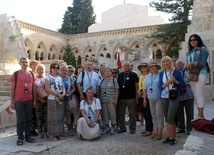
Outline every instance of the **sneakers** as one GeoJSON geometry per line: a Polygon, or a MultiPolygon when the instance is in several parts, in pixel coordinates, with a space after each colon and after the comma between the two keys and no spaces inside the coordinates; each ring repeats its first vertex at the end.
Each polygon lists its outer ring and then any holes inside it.
{"type": "Polygon", "coordinates": [[[171,138],[171,141],[169,143],[170,145],[174,145],[177,144],[177,139],[175,138],[171,138]]]}
{"type": "Polygon", "coordinates": [[[109,133],[111,129],[109,128],[105,128],[107,129],[104,129],[102,133],[103,135],[109,133]]]}
{"type": "Polygon", "coordinates": [[[162,142],[164,144],[168,144],[173,145],[177,144],[177,140],[178,139],[169,137],[162,142]]]}
{"type": "Polygon", "coordinates": [[[114,128],[111,128],[110,130],[110,134],[113,135],[115,134],[115,132],[114,128]]]}

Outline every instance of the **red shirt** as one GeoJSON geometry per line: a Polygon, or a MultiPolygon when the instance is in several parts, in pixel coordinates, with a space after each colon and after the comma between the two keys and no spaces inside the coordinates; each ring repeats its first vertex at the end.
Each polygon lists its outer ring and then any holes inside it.
{"type": "MultiPolygon", "coordinates": [[[[33,91],[32,93],[33,85],[33,77],[31,73],[30,72],[30,71],[25,72],[25,73],[20,70],[18,71],[16,87],[14,91],[14,97],[15,101],[26,101],[33,100],[33,91]],[[27,90],[27,93],[25,93],[25,90],[27,90]]],[[[10,80],[10,82],[15,84],[15,74],[13,74],[10,80]]],[[[34,82],[36,79],[34,75],[34,77],[34,82]]]]}

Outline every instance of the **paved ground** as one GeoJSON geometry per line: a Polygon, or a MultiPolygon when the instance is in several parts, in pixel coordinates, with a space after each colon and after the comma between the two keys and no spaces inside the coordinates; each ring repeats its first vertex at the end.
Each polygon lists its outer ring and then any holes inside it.
{"type": "MultiPolygon", "coordinates": [[[[214,139],[213,135],[208,134],[196,131],[193,131],[189,137],[185,134],[177,134],[178,144],[173,146],[167,145],[162,144],[162,141],[153,142],[149,137],[141,137],[140,132],[144,130],[144,126],[137,125],[137,131],[134,135],[130,135],[129,132],[120,134],[110,135],[104,135],[97,139],[92,141],[82,141],[77,138],[77,135],[70,137],[67,136],[65,140],[53,141],[48,140],[50,139],[40,139],[36,138],[36,143],[32,144],[26,142],[23,146],[18,146],[15,144],[17,139],[15,127],[8,128],[2,133],[0,133],[0,155],[32,155],[36,154],[45,155],[65,155],[69,154],[80,155],[96,155],[100,154],[105,155],[128,155],[132,154],[139,155],[173,155],[171,154],[182,155],[194,154],[201,155],[213,155],[214,153],[213,142],[214,144],[214,139]]],[[[208,120],[214,117],[214,102],[208,101],[207,102],[205,110],[205,116],[208,120]]],[[[164,139],[165,137],[165,129],[164,131],[164,139]]]]}

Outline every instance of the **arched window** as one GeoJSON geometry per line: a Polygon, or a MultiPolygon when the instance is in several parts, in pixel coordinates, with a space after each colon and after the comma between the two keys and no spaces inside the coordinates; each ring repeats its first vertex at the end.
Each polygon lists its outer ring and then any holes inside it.
{"type": "Polygon", "coordinates": [[[42,51],[41,55],[40,60],[43,60],[43,56],[44,58],[43,54],[44,55],[42,51]]]}
{"type": "Polygon", "coordinates": [[[77,65],[81,65],[82,63],[81,62],[81,58],[82,57],[78,56],[77,65]]]}
{"type": "Polygon", "coordinates": [[[52,54],[48,53],[48,60],[51,60],[51,55],[52,54]]]}
{"type": "Polygon", "coordinates": [[[104,57],[104,56],[101,52],[100,57],[104,57]]]}
{"type": "Polygon", "coordinates": [[[106,55],[107,58],[111,58],[111,56],[108,52],[106,55]]]}
{"type": "Polygon", "coordinates": [[[55,59],[55,54],[53,54],[52,59],[55,59]]]}
{"type": "Polygon", "coordinates": [[[39,60],[38,51],[36,51],[35,58],[35,60],[39,60]]]}
{"type": "Polygon", "coordinates": [[[156,52],[156,59],[161,59],[162,57],[162,53],[160,49],[159,48],[156,52]]]}

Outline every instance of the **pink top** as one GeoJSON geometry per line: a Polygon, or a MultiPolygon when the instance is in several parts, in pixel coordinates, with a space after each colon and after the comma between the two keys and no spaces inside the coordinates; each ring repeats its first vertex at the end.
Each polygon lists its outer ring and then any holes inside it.
{"type": "MultiPolygon", "coordinates": [[[[32,90],[33,86],[32,87],[33,82],[33,78],[30,72],[31,71],[25,72],[25,73],[20,70],[19,69],[17,79],[16,88],[14,92],[14,97],[15,101],[26,101],[33,100],[33,94],[32,90]]],[[[15,74],[13,74],[10,80],[10,82],[15,84],[15,74]]],[[[34,75],[34,80],[35,82],[36,78],[34,75]]]]}

